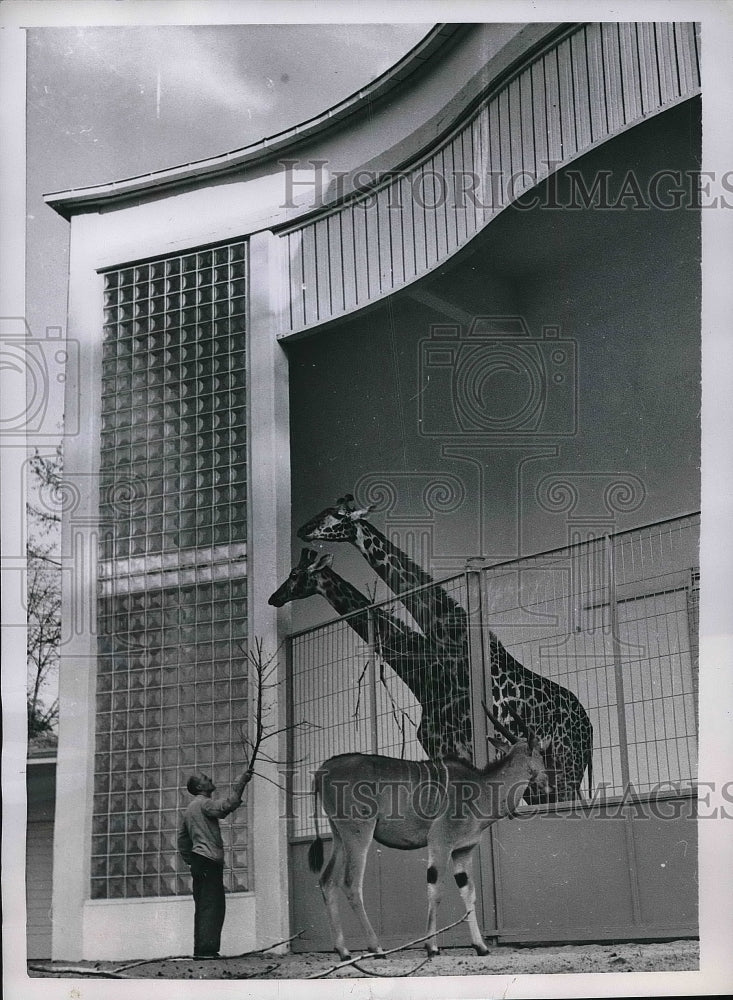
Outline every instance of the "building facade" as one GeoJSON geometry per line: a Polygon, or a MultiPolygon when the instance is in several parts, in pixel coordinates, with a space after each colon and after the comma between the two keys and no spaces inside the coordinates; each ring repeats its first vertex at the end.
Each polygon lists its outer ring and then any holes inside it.
{"type": "MultiPolygon", "coordinates": [[[[579,208],[591,208],[598,166],[622,166],[638,147],[642,176],[656,177],[652,153],[665,138],[682,175],[695,140],[699,70],[695,26],[687,24],[439,25],[400,63],[358,94],[302,126],[230,154],[137,178],[47,196],[48,204],[71,221],[68,337],[78,344],[79,367],[69,372],[67,391],[79,400],[79,434],[66,440],[65,475],[75,491],[64,516],[65,620],[74,624],[63,652],[54,857],[53,953],[56,958],[135,958],[188,951],[193,912],[187,873],[175,850],[175,831],[187,773],[207,769],[221,788],[231,783],[243,760],[242,733],[252,725],[252,680],[246,656],[255,638],[276,655],[290,628],[289,616],[266,602],[291,567],[291,532],[301,521],[303,497],[332,496],[329,475],[353,485],[353,442],[338,429],[343,398],[365,394],[364,407],[391,406],[388,347],[378,341],[392,314],[405,320],[405,343],[419,331],[442,331],[437,353],[415,348],[439,379],[452,329],[476,315],[530,315],[546,343],[534,353],[549,358],[559,329],[544,321],[557,279],[546,262],[561,259],[566,238],[599,263],[604,251],[591,230],[574,232],[565,214],[543,232],[539,202],[576,164],[585,187],[579,208]],[[313,471],[332,434],[340,435],[337,467],[313,471]],[[537,237],[522,239],[519,207],[537,237]],[[308,383],[308,351],[321,365],[308,383]]],[[[277,764],[262,761],[245,805],[227,829],[228,913],[223,950],[234,953],[286,939],[290,929],[286,803],[277,764]]],[[[440,439],[442,460],[468,443],[476,413],[454,410],[456,427],[439,423],[448,388],[424,410],[415,453],[398,468],[390,444],[382,447],[390,474],[406,471],[427,440],[440,439]]],[[[525,430],[539,450],[572,435],[573,392],[546,424],[509,423],[525,448],[525,430]]],[[[466,530],[452,552],[507,557],[512,544],[487,549],[480,524],[478,541],[466,530]]],[[[266,691],[266,724],[276,731],[287,724],[282,687],[266,691]]],[[[449,545],[439,552],[430,543],[420,551],[435,572],[453,569],[449,545]]],[[[694,267],[694,231],[676,226],[682,268],[694,267]]],[[[349,418],[376,449],[384,427],[363,426],[353,408],[349,418]]],[[[613,228],[608,238],[633,242],[646,227],[646,215],[627,233],[613,228]]],[[[495,442],[505,429],[498,417],[478,428],[495,442]]],[[[552,307],[567,320],[575,308],[569,296],[552,307]]],[[[595,276],[595,303],[608,292],[602,276],[595,276]]],[[[612,196],[621,206],[637,192],[621,189],[612,196]]],[[[653,264],[652,281],[663,280],[661,264],[653,264]]],[[[608,308],[623,316],[621,294],[608,308]]],[[[402,529],[421,518],[408,509],[402,529]]],[[[664,322],[649,318],[650,337],[664,322]]]]}

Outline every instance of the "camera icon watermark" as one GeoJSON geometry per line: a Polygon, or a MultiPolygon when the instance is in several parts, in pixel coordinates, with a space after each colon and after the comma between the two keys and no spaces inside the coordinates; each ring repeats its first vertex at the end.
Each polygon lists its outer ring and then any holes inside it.
{"type": "Polygon", "coordinates": [[[577,431],[577,345],[573,339],[562,337],[559,326],[543,325],[541,338],[533,337],[524,319],[519,316],[477,316],[465,332],[459,324],[431,326],[430,337],[422,339],[419,346],[418,399],[419,434],[429,437],[489,437],[510,435],[514,438],[572,437],[577,431]]]}
{"type": "Polygon", "coordinates": [[[48,437],[58,439],[58,427],[49,426],[49,417],[56,408],[63,413],[64,435],[77,434],[79,429],[79,408],[73,393],[65,393],[65,383],[73,374],[75,382],[79,367],[79,345],[75,340],[65,337],[61,326],[47,326],[44,337],[34,337],[24,317],[0,317],[0,368],[4,382],[3,406],[0,412],[0,437],[25,435],[35,439],[48,437]]]}

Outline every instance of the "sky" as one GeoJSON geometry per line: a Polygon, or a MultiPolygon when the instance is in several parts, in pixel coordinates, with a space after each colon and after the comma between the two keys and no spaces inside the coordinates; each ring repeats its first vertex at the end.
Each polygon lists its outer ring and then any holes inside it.
{"type": "MultiPolygon", "coordinates": [[[[30,28],[27,35],[27,318],[34,336],[41,337],[49,326],[65,329],[69,224],[43,202],[43,194],[117,180],[237,149],[311,118],[356,91],[394,64],[430,30],[431,24],[315,24],[30,28]]],[[[50,433],[62,417],[62,400],[59,392],[48,407],[45,430],[50,433]]]]}

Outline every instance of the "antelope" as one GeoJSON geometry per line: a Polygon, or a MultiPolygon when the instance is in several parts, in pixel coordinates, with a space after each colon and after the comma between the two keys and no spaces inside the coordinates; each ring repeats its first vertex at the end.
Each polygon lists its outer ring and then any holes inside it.
{"type": "Polygon", "coordinates": [[[307,853],[310,870],[320,872],[325,855],[316,817],[319,793],[334,839],[331,856],[319,879],[336,951],[343,961],[352,957],[346,947],[335,892],[340,886],[363,927],[370,952],[379,957],[384,954],[364,908],[362,889],[368,851],[371,841],[401,850],[428,849],[428,914],[426,947],[429,958],[437,954],[437,912],[450,866],[465,907],[472,945],[479,956],[488,953],[476,919],[472,856],[484,830],[501,818],[515,814],[530,783],[545,791],[548,781],[539,739],[516,713],[510,710],[528,738],[516,738],[484,704],[484,711],[510,745],[488,738],[503,753],[481,770],[457,756],[437,760],[415,761],[373,754],[347,753],[328,758],[315,774],[313,787],[316,836],[307,853]]]}

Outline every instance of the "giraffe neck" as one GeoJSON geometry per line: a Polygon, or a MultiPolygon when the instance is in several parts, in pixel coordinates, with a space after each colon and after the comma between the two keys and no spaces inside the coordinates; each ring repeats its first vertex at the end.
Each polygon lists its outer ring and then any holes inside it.
{"type": "Polygon", "coordinates": [[[386,663],[412,692],[422,710],[421,722],[417,732],[418,739],[430,757],[449,752],[471,757],[472,752],[471,722],[468,707],[468,682],[459,668],[460,684],[450,673],[444,648],[395,619],[379,607],[372,612],[372,626],[365,610],[370,603],[367,597],[327,566],[314,577],[318,593],[325,598],[339,615],[348,615],[345,621],[365,642],[374,644],[381,660],[386,663]]]}
{"type": "Polygon", "coordinates": [[[314,576],[318,593],[326,599],[340,616],[344,616],[368,606],[370,602],[365,595],[329,567],[324,567],[318,574],[314,576]]]}
{"type": "Polygon", "coordinates": [[[432,577],[392,543],[377,529],[366,521],[356,521],[355,544],[374,570],[394,593],[399,593],[434,582],[432,577]]]}
{"type": "MultiPolygon", "coordinates": [[[[465,629],[465,613],[459,606],[434,579],[372,525],[365,521],[355,521],[356,529],[354,544],[391,591],[400,598],[425,635],[435,641],[442,642],[446,640],[446,626],[450,620],[452,627],[447,631],[454,631],[457,626],[465,629]],[[406,591],[422,587],[426,588],[405,596],[406,591]]],[[[454,634],[452,638],[460,643],[464,639],[454,634]]]]}
{"type": "Polygon", "coordinates": [[[374,634],[370,635],[367,615],[352,613],[367,608],[371,603],[367,597],[330,568],[324,568],[316,579],[318,591],[331,605],[340,616],[349,616],[345,621],[365,641],[375,640],[378,644],[380,656],[404,679],[409,665],[410,677],[414,677],[417,658],[424,659],[429,656],[429,645],[423,637],[399,623],[383,610],[378,608],[373,611],[374,634]]]}

